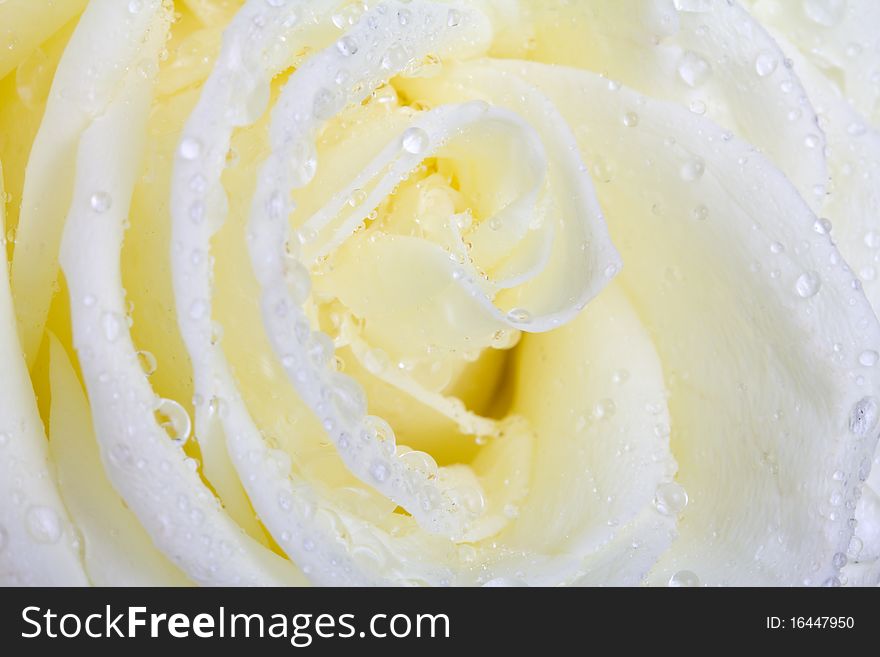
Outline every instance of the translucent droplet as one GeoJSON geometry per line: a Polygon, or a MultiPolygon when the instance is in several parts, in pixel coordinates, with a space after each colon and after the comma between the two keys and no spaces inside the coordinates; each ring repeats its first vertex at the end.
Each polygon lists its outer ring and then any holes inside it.
{"type": "Polygon", "coordinates": [[[694,218],[698,220],[705,220],[709,217],[709,212],[708,208],[704,205],[700,204],[694,208],[693,213],[694,218]]]}
{"type": "Polygon", "coordinates": [[[370,468],[370,475],[378,482],[384,482],[387,478],[389,473],[388,468],[386,464],[380,461],[373,464],[370,468]]]}
{"type": "Polygon", "coordinates": [[[507,313],[508,320],[515,323],[529,323],[532,319],[532,315],[528,310],[521,308],[512,308],[507,313]]]}
{"type": "Polygon", "coordinates": [[[113,342],[119,337],[122,325],[120,318],[116,313],[108,312],[102,315],[101,324],[104,336],[107,341],[113,342]]]}
{"type": "Polygon", "coordinates": [[[755,65],[755,70],[759,76],[764,77],[771,75],[777,68],[778,64],[778,60],[774,54],[768,51],[763,51],[756,56],[755,65]]]}
{"type": "Polygon", "coordinates": [[[139,350],[137,354],[139,364],[142,370],[147,376],[151,376],[157,370],[157,361],[155,356],[151,352],[144,350],[139,350]]]}
{"type": "Polygon", "coordinates": [[[401,140],[401,147],[406,152],[415,155],[419,155],[425,152],[429,146],[430,140],[428,134],[422,129],[418,127],[411,127],[404,131],[401,140]]]}
{"type": "Polygon", "coordinates": [[[4,551],[8,543],[8,533],[4,527],[0,526],[0,552],[4,551]]]}
{"type": "Polygon", "coordinates": [[[447,18],[447,27],[455,27],[459,25],[461,21],[461,15],[459,11],[455,8],[451,8],[448,13],[447,18]]]}
{"type": "Polygon", "coordinates": [[[698,577],[694,572],[687,570],[682,570],[673,574],[670,578],[668,584],[669,587],[700,587],[700,582],[698,577]]]}
{"type": "Polygon", "coordinates": [[[136,14],[143,10],[143,0],[130,0],[128,4],[128,11],[132,14],[136,14]]]}
{"type": "Polygon", "coordinates": [[[285,274],[285,278],[287,285],[292,297],[296,303],[301,304],[308,298],[311,292],[311,279],[308,271],[304,265],[297,261],[294,261],[288,264],[285,274]]]}
{"type": "Polygon", "coordinates": [[[208,304],[203,300],[197,299],[190,305],[189,315],[191,319],[196,320],[204,318],[208,311],[208,304]]]}
{"type": "Polygon", "coordinates": [[[677,70],[680,78],[686,84],[691,87],[697,87],[704,83],[711,75],[711,66],[703,57],[691,51],[686,51],[679,62],[677,70]]]}
{"type": "Polygon", "coordinates": [[[814,271],[807,271],[800,275],[795,282],[795,290],[798,295],[803,298],[810,298],[817,294],[821,286],[821,280],[819,274],[814,271]]]}
{"type": "Polygon", "coordinates": [[[770,250],[772,254],[777,254],[783,253],[785,249],[784,245],[781,242],[775,241],[770,245],[770,250]]]}
{"type": "Polygon", "coordinates": [[[356,54],[358,51],[357,41],[351,36],[345,36],[337,41],[336,46],[337,50],[344,56],[350,56],[356,54]]]}
{"type": "Polygon", "coordinates": [[[185,137],[181,142],[179,148],[179,153],[182,158],[188,160],[193,160],[199,157],[201,153],[201,143],[196,139],[192,137],[185,137]]]}
{"type": "Polygon", "coordinates": [[[636,127],[639,123],[639,115],[635,112],[630,111],[625,113],[623,117],[623,122],[624,126],[629,127],[636,127]]]}
{"type": "Polygon", "coordinates": [[[702,177],[705,167],[703,160],[699,158],[693,158],[684,163],[681,168],[681,177],[687,181],[695,181],[702,177]]]}
{"type": "Polygon", "coordinates": [[[607,419],[614,415],[616,408],[614,401],[606,398],[607,399],[602,399],[597,402],[594,407],[593,414],[597,419],[607,419]]]}
{"type": "Polygon", "coordinates": [[[328,89],[320,89],[315,95],[313,103],[313,113],[316,119],[323,120],[331,118],[336,112],[337,98],[335,94],[328,89]]]}
{"type": "Polygon", "coordinates": [[[847,557],[844,553],[838,552],[833,555],[832,562],[833,567],[838,570],[842,569],[847,563],[847,557]]]}
{"type": "Polygon", "coordinates": [[[90,205],[93,211],[100,214],[109,210],[112,204],[112,197],[106,192],[99,191],[94,193],[90,197],[90,205]]]}
{"type": "Polygon", "coordinates": [[[845,0],[803,0],[803,6],[804,12],[808,18],[819,25],[826,27],[832,27],[838,24],[842,20],[846,10],[846,4],[845,0]]]}
{"type": "Polygon", "coordinates": [[[659,484],[656,490],[653,502],[656,509],[661,513],[665,515],[678,515],[686,506],[688,502],[688,496],[684,488],[676,482],[668,482],[659,484]]]}
{"type": "Polygon", "coordinates": [[[878,360],[880,356],[877,351],[871,350],[866,350],[861,352],[858,359],[861,365],[867,367],[872,367],[877,364],[878,360]]]}
{"type": "Polygon", "coordinates": [[[873,430],[877,422],[878,416],[878,404],[876,399],[872,397],[865,397],[856,403],[850,415],[848,424],[850,432],[857,436],[862,437],[866,436],[873,430]]]}
{"type": "Polygon", "coordinates": [[[873,249],[877,249],[880,248],[880,232],[874,231],[869,231],[865,233],[863,240],[866,246],[873,249]]]}
{"type": "Polygon", "coordinates": [[[191,431],[191,420],[186,410],[176,401],[169,399],[160,399],[155,410],[156,420],[169,436],[171,440],[179,445],[185,444],[189,438],[191,431]]]}
{"type": "Polygon", "coordinates": [[[44,506],[33,506],[27,511],[26,518],[26,524],[28,533],[37,543],[50,544],[58,542],[62,534],[62,528],[60,519],[57,513],[51,508],[44,506]]]}
{"type": "Polygon", "coordinates": [[[820,144],[820,139],[817,135],[813,134],[808,134],[804,139],[804,143],[807,148],[814,149],[820,144]]]}
{"type": "Polygon", "coordinates": [[[699,115],[704,115],[707,110],[707,106],[705,102],[698,99],[693,101],[689,103],[689,108],[692,113],[699,115]]]}
{"type": "Polygon", "coordinates": [[[318,368],[325,367],[334,353],[334,346],[333,341],[327,334],[317,330],[311,337],[308,347],[308,354],[314,366],[318,368]]]}

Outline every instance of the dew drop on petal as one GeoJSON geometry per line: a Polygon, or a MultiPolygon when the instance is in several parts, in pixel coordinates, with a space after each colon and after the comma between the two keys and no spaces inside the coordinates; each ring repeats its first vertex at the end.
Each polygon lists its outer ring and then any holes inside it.
{"type": "Polygon", "coordinates": [[[157,359],[151,352],[144,350],[137,351],[138,362],[142,370],[147,376],[151,376],[157,370],[157,359]]]}
{"type": "Polygon", "coordinates": [[[695,181],[702,177],[705,170],[705,165],[702,159],[698,158],[693,158],[684,163],[681,168],[681,177],[687,181],[695,181]]]}
{"type": "Polygon", "coordinates": [[[532,319],[532,315],[528,310],[521,308],[512,308],[507,313],[508,320],[515,323],[529,323],[532,319]]]}
{"type": "Polygon", "coordinates": [[[880,356],[877,351],[871,350],[864,350],[859,356],[859,363],[863,366],[868,367],[872,367],[877,364],[878,360],[880,356]]]}
{"type": "Polygon", "coordinates": [[[201,143],[196,139],[192,137],[186,137],[180,142],[179,153],[182,158],[186,160],[194,160],[200,156],[201,152],[201,143]]]}
{"type": "Polygon", "coordinates": [[[107,312],[102,315],[101,322],[102,329],[105,339],[110,342],[115,341],[120,335],[122,323],[118,315],[112,312],[107,312]]]}
{"type": "Polygon", "coordinates": [[[878,404],[876,399],[872,397],[865,397],[856,403],[851,412],[848,424],[850,432],[859,437],[863,437],[869,434],[876,425],[878,417],[878,404]]]}
{"type": "Polygon", "coordinates": [[[101,191],[93,193],[90,197],[90,206],[95,213],[103,213],[110,209],[112,202],[112,198],[108,193],[101,191]]]}
{"type": "Polygon", "coordinates": [[[625,113],[623,117],[623,122],[624,126],[629,127],[634,127],[638,126],[639,122],[639,115],[635,112],[630,111],[625,113]]]}
{"type": "Polygon", "coordinates": [[[357,41],[351,36],[343,36],[336,44],[337,50],[344,56],[350,56],[356,54],[358,51],[357,41]]]}
{"type": "Polygon", "coordinates": [[[688,502],[688,496],[684,488],[676,482],[667,482],[659,484],[656,490],[653,502],[656,509],[664,515],[678,515],[686,506],[688,502]]]}
{"type": "Polygon", "coordinates": [[[767,51],[763,51],[756,56],[755,65],[755,70],[759,76],[764,77],[771,75],[777,68],[778,64],[778,60],[773,53],[767,51]]]}
{"type": "Polygon", "coordinates": [[[55,543],[60,539],[62,532],[61,522],[57,513],[52,509],[47,506],[33,506],[27,511],[26,518],[27,530],[29,534],[36,542],[47,544],[55,543]]]}
{"type": "Polygon", "coordinates": [[[422,129],[418,127],[411,127],[403,132],[401,139],[401,147],[406,152],[415,155],[419,155],[423,153],[427,150],[430,140],[428,134],[422,129]]]}
{"type": "Polygon", "coordinates": [[[700,582],[698,577],[694,572],[687,570],[680,570],[671,576],[668,582],[668,587],[700,587],[700,582]]]}
{"type": "Polygon", "coordinates": [[[679,77],[684,83],[691,87],[697,87],[704,83],[711,75],[711,66],[703,57],[691,51],[686,51],[679,62],[677,69],[679,77]]]}
{"type": "Polygon", "coordinates": [[[807,271],[800,275],[795,282],[795,290],[798,295],[803,298],[810,298],[817,294],[821,286],[821,280],[819,274],[814,271],[807,271]]]}
{"type": "Polygon", "coordinates": [[[378,482],[383,482],[387,479],[388,475],[388,468],[386,464],[380,461],[374,463],[370,468],[370,475],[378,482]]]}
{"type": "Polygon", "coordinates": [[[173,441],[179,445],[184,445],[189,438],[191,431],[191,420],[186,410],[176,401],[169,399],[160,399],[156,407],[155,413],[156,419],[159,424],[173,441]]]}

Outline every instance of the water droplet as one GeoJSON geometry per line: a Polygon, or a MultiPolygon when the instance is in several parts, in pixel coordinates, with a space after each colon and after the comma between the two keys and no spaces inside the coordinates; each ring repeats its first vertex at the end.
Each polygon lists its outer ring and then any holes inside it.
{"type": "Polygon", "coordinates": [[[350,36],[345,36],[337,41],[336,46],[337,50],[344,56],[352,56],[358,52],[358,46],[356,40],[350,36]]]}
{"type": "Polygon", "coordinates": [[[193,223],[198,224],[204,220],[205,212],[205,203],[199,200],[196,200],[190,206],[189,211],[189,215],[193,223]]]}
{"type": "Polygon", "coordinates": [[[857,560],[861,553],[864,546],[863,541],[857,536],[853,536],[850,541],[847,552],[848,559],[857,560]]]}
{"type": "Polygon", "coordinates": [[[200,156],[201,152],[201,143],[196,139],[192,137],[185,137],[181,142],[179,148],[179,153],[182,158],[188,160],[194,160],[200,156]]]}
{"type": "Polygon", "coordinates": [[[461,21],[461,15],[459,11],[455,8],[451,8],[448,13],[447,18],[447,27],[455,27],[459,25],[461,21]]]}
{"type": "Polygon", "coordinates": [[[880,356],[877,351],[871,350],[864,350],[859,356],[858,360],[861,365],[867,367],[872,367],[877,364],[878,360],[880,356]]]}
{"type": "Polygon", "coordinates": [[[847,557],[844,553],[838,552],[833,555],[832,562],[833,567],[838,570],[842,569],[847,563],[847,557]]]}
{"type": "Polygon", "coordinates": [[[807,148],[814,149],[820,144],[820,139],[817,135],[813,134],[808,134],[804,139],[804,143],[807,148]]]}
{"type": "Polygon", "coordinates": [[[189,315],[191,319],[196,320],[204,318],[208,311],[208,303],[201,299],[197,299],[190,305],[189,315]]]}
{"type": "Polygon", "coordinates": [[[699,115],[704,115],[707,110],[707,106],[705,102],[698,99],[693,101],[689,103],[689,108],[692,113],[699,115]]]}
{"type": "Polygon", "coordinates": [[[822,587],[840,587],[841,583],[840,579],[836,577],[830,577],[822,583],[822,587]]]}
{"type": "Polygon", "coordinates": [[[308,298],[311,292],[311,279],[308,271],[304,265],[297,261],[294,261],[288,264],[285,274],[285,279],[289,290],[293,299],[296,303],[301,304],[308,298]]]}
{"type": "Polygon", "coordinates": [[[606,398],[598,401],[595,405],[593,411],[594,417],[598,419],[607,419],[614,415],[616,408],[614,401],[606,398]]]}
{"type": "Polygon", "coordinates": [[[157,361],[155,356],[151,352],[144,350],[137,351],[138,362],[142,370],[147,376],[151,376],[157,370],[157,361]]]}
{"type": "Polygon", "coordinates": [[[832,27],[838,24],[842,19],[846,11],[846,4],[845,0],[804,0],[803,5],[804,12],[808,18],[817,24],[826,27],[832,27]]]}
{"type": "Polygon", "coordinates": [[[768,51],[763,51],[756,56],[755,65],[755,70],[759,76],[764,77],[771,75],[777,68],[778,64],[778,59],[774,54],[768,51]]]}
{"type": "Polygon", "coordinates": [[[872,397],[864,397],[858,402],[854,406],[850,416],[848,425],[850,432],[859,437],[863,437],[869,434],[874,428],[877,422],[878,416],[878,404],[876,399],[872,397]]]}
{"type": "Polygon", "coordinates": [[[510,322],[517,323],[529,323],[532,319],[532,315],[528,310],[521,308],[512,308],[507,313],[507,318],[510,322]]]}
{"type": "Polygon", "coordinates": [[[795,282],[795,290],[798,295],[803,298],[810,298],[817,294],[821,286],[821,280],[818,273],[814,271],[807,271],[800,275],[795,282]]]}
{"type": "Polygon", "coordinates": [[[639,123],[639,115],[635,112],[630,111],[625,113],[623,117],[623,122],[624,126],[629,127],[636,127],[639,123]]]}
{"type": "Polygon", "coordinates": [[[784,245],[781,242],[775,241],[770,245],[770,250],[772,254],[777,254],[783,253],[785,249],[784,245]]]}
{"type": "Polygon", "coordinates": [[[120,335],[122,324],[119,317],[116,313],[107,312],[102,315],[101,322],[104,337],[111,342],[115,341],[120,335]]]}
{"type": "Polygon", "coordinates": [[[334,353],[334,347],[333,340],[325,333],[321,331],[316,331],[311,337],[310,343],[308,346],[308,354],[314,366],[318,368],[325,367],[334,353]]]}
{"type": "Polygon", "coordinates": [[[378,482],[383,482],[387,479],[388,475],[388,468],[386,464],[380,461],[374,463],[370,468],[370,473],[373,478],[378,482]]]}
{"type": "Polygon", "coordinates": [[[698,577],[694,572],[687,570],[681,570],[672,575],[669,580],[668,585],[670,587],[700,587],[700,582],[698,577]]]}
{"type": "Polygon", "coordinates": [[[329,119],[336,113],[337,101],[337,97],[330,89],[319,89],[315,95],[313,103],[313,113],[316,118],[322,120],[329,119]]]}
{"type": "Polygon", "coordinates": [[[709,217],[709,212],[708,208],[704,205],[700,204],[694,208],[693,213],[694,218],[698,220],[705,220],[709,217]]]}
{"type": "Polygon", "coordinates": [[[57,513],[51,508],[44,506],[33,506],[27,511],[26,518],[26,523],[28,532],[33,539],[39,543],[49,544],[55,543],[60,539],[62,532],[61,522],[57,513]]]}
{"type": "Polygon", "coordinates": [[[90,205],[93,211],[100,214],[109,210],[112,204],[112,197],[106,192],[99,191],[92,194],[90,198],[90,205]]]}
{"type": "Polygon", "coordinates": [[[691,87],[697,87],[704,83],[711,75],[711,66],[703,57],[691,51],[686,51],[679,62],[677,70],[680,78],[686,84],[691,87]]]}
{"type": "Polygon", "coordinates": [[[0,552],[4,551],[8,543],[8,533],[4,527],[0,526],[0,552]]]}
{"type": "Polygon", "coordinates": [[[703,160],[700,158],[693,158],[684,163],[681,168],[681,177],[687,181],[695,181],[702,177],[705,167],[703,160]]]}
{"type": "Polygon", "coordinates": [[[128,4],[128,11],[132,14],[136,14],[142,11],[143,7],[143,0],[131,0],[128,4]]]}
{"type": "Polygon", "coordinates": [[[847,132],[850,136],[857,137],[864,135],[867,131],[867,128],[864,122],[857,121],[849,124],[847,128],[847,132]]]}
{"type": "Polygon", "coordinates": [[[186,443],[189,438],[191,431],[191,420],[186,410],[177,402],[173,400],[164,398],[159,400],[155,410],[155,418],[160,427],[164,429],[173,442],[181,446],[186,443]]]}
{"type": "Polygon", "coordinates": [[[656,490],[653,502],[656,509],[664,515],[668,515],[672,516],[677,515],[685,508],[688,502],[688,496],[684,488],[676,482],[667,482],[659,484],[656,490]]]}
{"type": "Polygon", "coordinates": [[[404,131],[401,140],[401,147],[406,152],[415,155],[419,155],[425,152],[429,146],[430,140],[428,134],[422,129],[418,127],[411,127],[404,131]]]}
{"type": "Polygon", "coordinates": [[[876,249],[880,248],[880,232],[874,231],[868,231],[863,238],[865,245],[872,249],[876,249]]]}

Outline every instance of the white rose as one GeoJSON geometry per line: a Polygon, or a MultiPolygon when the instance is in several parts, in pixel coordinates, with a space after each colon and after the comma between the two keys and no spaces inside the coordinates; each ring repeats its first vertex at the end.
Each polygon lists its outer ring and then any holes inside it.
{"type": "Polygon", "coordinates": [[[875,269],[880,259],[880,4],[871,1],[657,0],[398,2],[169,0],[5,1],[0,14],[0,151],[11,276],[0,287],[0,577],[11,584],[186,585],[312,584],[743,585],[876,584],[880,575],[880,469],[871,474],[880,416],[880,290],[875,269]]]}

